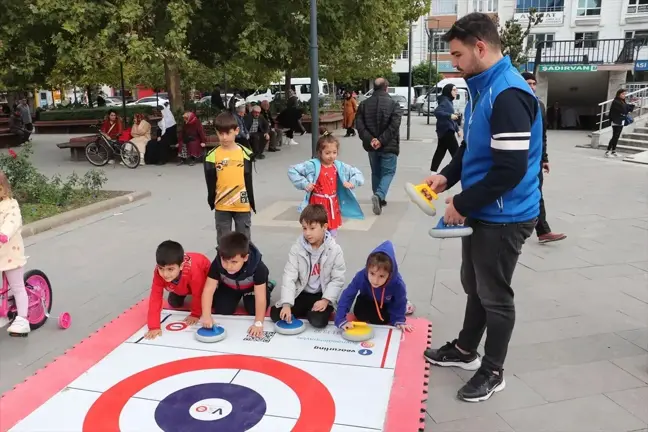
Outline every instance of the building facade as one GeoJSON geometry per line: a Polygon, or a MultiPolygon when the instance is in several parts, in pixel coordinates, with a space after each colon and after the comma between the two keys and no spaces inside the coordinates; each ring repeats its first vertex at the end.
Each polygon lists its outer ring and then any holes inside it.
{"type": "MultiPolygon", "coordinates": [[[[613,97],[616,90],[629,81],[643,81],[648,67],[648,0],[432,0],[430,15],[426,20],[428,28],[433,35],[430,55],[433,63],[437,63],[439,71],[447,77],[459,75],[453,68],[447,44],[438,40],[438,36],[447,31],[458,18],[472,12],[486,12],[501,24],[513,18],[524,26],[528,21],[529,11],[534,9],[543,15],[542,22],[532,28],[526,43],[529,60],[525,68],[535,71],[538,78],[538,94],[548,106],[557,103],[576,112],[579,122],[589,123],[598,108],[598,104],[613,97]]],[[[579,127],[590,128],[585,124],[578,124],[579,127]]]]}

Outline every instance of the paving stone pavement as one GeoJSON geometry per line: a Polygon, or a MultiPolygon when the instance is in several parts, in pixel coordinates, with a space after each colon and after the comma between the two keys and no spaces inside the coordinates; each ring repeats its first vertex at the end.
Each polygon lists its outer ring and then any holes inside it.
{"type": "MultiPolygon", "coordinates": [[[[601,151],[574,148],[589,141],[585,132],[549,131],[549,149],[552,171],[545,179],[545,195],[551,229],[568,234],[566,241],[540,246],[535,235],[526,242],[514,278],[517,306],[517,321],[505,366],[506,390],[479,404],[466,404],[455,399],[456,391],[472,374],[461,370],[432,368],[425,431],[519,431],[648,431],[648,167],[603,158],[601,151]]],[[[150,190],[153,197],[26,239],[30,267],[46,270],[54,286],[54,316],[68,310],[73,316],[72,328],[61,332],[52,322],[26,339],[12,339],[0,331],[0,393],[8,390],[148,294],[155,247],[162,240],[172,238],[181,241],[187,249],[214,255],[215,234],[212,215],[208,210],[201,167],[145,167],[132,171],[119,166],[106,168],[108,188],[116,190],[150,190]]],[[[345,253],[350,275],[362,266],[368,251],[386,238],[394,241],[401,270],[418,314],[433,322],[433,345],[438,346],[456,337],[462,321],[465,300],[459,278],[460,241],[430,239],[426,230],[435,222],[409,203],[403,190],[404,182],[423,179],[435,147],[434,126],[426,126],[424,118],[412,117],[412,141],[402,142],[398,170],[383,215],[375,218],[369,211],[370,194],[368,161],[357,138],[341,138],[340,160],[359,166],[368,181],[357,193],[369,216],[362,223],[347,224],[338,237],[345,253]]],[[[302,196],[286,179],[287,167],[310,156],[310,135],[296,139],[302,144],[271,155],[256,164],[255,185],[259,213],[253,217],[252,236],[275,278],[280,276],[289,247],[300,233],[295,208],[302,196]]],[[[34,161],[46,174],[84,172],[89,164],[69,161],[67,152],[54,146],[66,136],[36,135],[34,161]]]]}

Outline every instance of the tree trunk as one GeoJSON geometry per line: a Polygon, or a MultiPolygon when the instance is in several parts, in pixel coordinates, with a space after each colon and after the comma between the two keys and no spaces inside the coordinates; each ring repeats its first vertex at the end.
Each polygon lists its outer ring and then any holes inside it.
{"type": "Polygon", "coordinates": [[[178,111],[183,109],[183,102],[181,88],[180,84],[181,80],[179,70],[176,64],[173,60],[165,59],[164,63],[166,87],[169,96],[169,100],[172,112],[176,113],[178,111]]]}
{"type": "Polygon", "coordinates": [[[284,96],[286,100],[289,98],[289,94],[291,90],[291,86],[292,70],[291,68],[287,68],[285,72],[285,83],[284,92],[285,92],[284,96]]]}
{"type": "Polygon", "coordinates": [[[88,102],[88,106],[89,108],[93,108],[92,95],[92,88],[91,86],[87,86],[86,89],[88,102]]]}

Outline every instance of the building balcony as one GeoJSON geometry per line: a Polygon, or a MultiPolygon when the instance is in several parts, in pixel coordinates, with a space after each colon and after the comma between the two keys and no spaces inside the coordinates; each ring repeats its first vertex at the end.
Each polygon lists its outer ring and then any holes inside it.
{"type": "Polygon", "coordinates": [[[536,46],[535,65],[536,67],[542,64],[565,65],[622,65],[633,64],[638,58],[639,50],[648,43],[648,38],[635,38],[633,39],[589,39],[554,41],[540,41],[536,46]]]}

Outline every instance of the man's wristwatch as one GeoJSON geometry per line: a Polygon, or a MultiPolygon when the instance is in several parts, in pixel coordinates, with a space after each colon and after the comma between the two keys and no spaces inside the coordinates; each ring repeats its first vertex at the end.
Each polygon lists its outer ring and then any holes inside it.
{"type": "Polygon", "coordinates": [[[254,324],[255,327],[263,327],[263,322],[261,321],[256,321],[254,324]]]}

